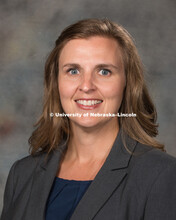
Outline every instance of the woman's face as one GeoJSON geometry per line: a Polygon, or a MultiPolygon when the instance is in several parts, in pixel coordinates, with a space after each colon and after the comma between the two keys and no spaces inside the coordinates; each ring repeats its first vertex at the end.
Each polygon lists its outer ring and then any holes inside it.
{"type": "Polygon", "coordinates": [[[126,82],[121,49],[117,42],[113,39],[97,36],[86,39],[74,39],[69,41],[62,49],[59,60],[59,75],[58,79],[59,91],[62,106],[66,114],[79,114],[83,117],[70,117],[70,122],[78,126],[87,127],[101,126],[105,123],[109,122],[110,124],[113,120],[117,120],[117,117],[94,117],[90,116],[90,113],[117,113],[120,107],[126,82]],[[83,116],[84,113],[88,113],[88,117],[83,116]]]}

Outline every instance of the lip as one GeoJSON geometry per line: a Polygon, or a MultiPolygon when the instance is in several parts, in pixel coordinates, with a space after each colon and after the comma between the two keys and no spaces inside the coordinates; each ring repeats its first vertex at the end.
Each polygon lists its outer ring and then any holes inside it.
{"type": "Polygon", "coordinates": [[[83,100],[98,100],[102,101],[104,100],[97,98],[99,99],[95,98],[77,98],[79,99],[75,99],[74,101],[83,100]]]}
{"type": "Polygon", "coordinates": [[[102,99],[90,98],[79,98],[81,99],[76,99],[75,102],[79,108],[83,109],[84,110],[92,110],[97,108],[103,103],[103,100],[102,99]],[[93,104],[95,105],[86,106],[81,104],[77,102],[79,100],[87,100],[85,101],[91,100],[95,100],[102,101],[101,103],[93,104]]]}

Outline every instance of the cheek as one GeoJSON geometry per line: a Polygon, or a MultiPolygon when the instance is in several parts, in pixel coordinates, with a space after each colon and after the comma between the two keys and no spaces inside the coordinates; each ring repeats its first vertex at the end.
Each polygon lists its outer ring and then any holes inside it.
{"type": "Polygon", "coordinates": [[[111,99],[115,99],[120,98],[120,100],[123,96],[123,92],[125,87],[125,83],[123,82],[114,82],[116,83],[112,83],[103,87],[102,90],[104,94],[105,97],[111,99]]]}
{"type": "Polygon", "coordinates": [[[61,98],[61,102],[65,101],[64,100],[64,99],[68,99],[72,97],[74,94],[76,89],[76,85],[75,84],[70,82],[70,81],[63,79],[62,80],[62,76],[61,78],[60,76],[58,84],[60,97],[61,98]]]}

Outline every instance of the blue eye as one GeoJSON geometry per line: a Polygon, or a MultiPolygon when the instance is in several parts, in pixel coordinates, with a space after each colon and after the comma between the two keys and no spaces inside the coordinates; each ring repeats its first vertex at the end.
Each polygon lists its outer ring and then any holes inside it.
{"type": "Polygon", "coordinates": [[[80,72],[76,69],[70,69],[66,72],[68,72],[72,75],[75,75],[79,73],[80,72]]]}
{"type": "Polygon", "coordinates": [[[106,69],[102,69],[100,72],[100,74],[106,76],[110,74],[111,72],[111,71],[106,69]]]}

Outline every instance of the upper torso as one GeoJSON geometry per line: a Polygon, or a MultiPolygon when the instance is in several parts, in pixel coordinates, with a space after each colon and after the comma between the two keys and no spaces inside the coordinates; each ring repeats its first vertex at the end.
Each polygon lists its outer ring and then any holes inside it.
{"type": "MultiPolygon", "coordinates": [[[[77,206],[70,220],[133,220],[172,220],[176,219],[175,203],[176,197],[176,159],[169,155],[149,146],[145,146],[134,141],[130,142],[131,149],[142,152],[138,156],[132,155],[126,152],[121,140],[117,137],[110,153],[77,206]]],[[[15,163],[11,170],[8,181],[5,195],[6,197],[3,214],[1,220],[44,220],[45,209],[48,197],[55,178],[58,172],[58,164],[60,163],[61,155],[59,150],[51,153],[47,159],[45,153],[35,157],[29,156],[15,163]]],[[[83,176],[80,177],[88,178],[83,176]]]]}

